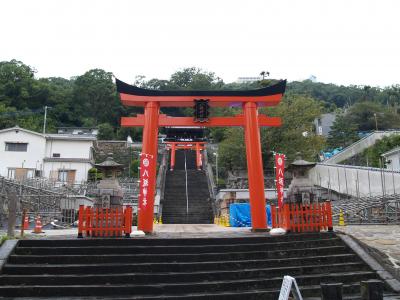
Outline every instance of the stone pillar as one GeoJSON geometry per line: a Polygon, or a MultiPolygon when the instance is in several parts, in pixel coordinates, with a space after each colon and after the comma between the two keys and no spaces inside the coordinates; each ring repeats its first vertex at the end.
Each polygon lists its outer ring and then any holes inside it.
{"type": "Polygon", "coordinates": [[[382,300],[383,298],[383,282],[379,280],[370,280],[366,281],[361,281],[361,299],[364,300],[382,300]]]}
{"type": "Polygon", "coordinates": [[[342,300],[342,288],[343,284],[341,283],[321,283],[321,300],[342,300]]]}

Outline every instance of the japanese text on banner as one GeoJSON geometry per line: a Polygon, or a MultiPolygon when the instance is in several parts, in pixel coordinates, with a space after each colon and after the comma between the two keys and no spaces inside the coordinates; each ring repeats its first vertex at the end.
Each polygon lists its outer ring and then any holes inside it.
{"type": "Polygon", "coordinates": [[[276,177],[276,185],[278,201],[278,206],[280,209],[283,205],[284,193],[284,180],[285,156],[286,155],[277,153],[275,156],[276,177]]]}
{"type": "Polygon", "coordinates": [[[151,179],[152,174],[150,174],[151,166],[153,163],[153,156],[148,154],[142,153],[140,157],[140,180],[139,189],[139,210],[146,210],[146,209],[148,205],[148,197],[149,191],[153,188],[150,183],[152,182],[151,179]]]}

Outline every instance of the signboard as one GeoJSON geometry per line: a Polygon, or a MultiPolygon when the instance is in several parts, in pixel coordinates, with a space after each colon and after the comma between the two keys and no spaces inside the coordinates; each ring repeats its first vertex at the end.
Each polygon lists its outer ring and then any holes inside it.
{"type": "Polygon", "coordinates": [[[148,205],[148,196],[150,190],[155,188],[152,185],[153,180],[150,179],[154,177],[150,170],[154,160],[154,156],[150,155],[144,153],[141,153],[140,158],[140,173],[139,196],[139,203],[138,210],[141,210],[142,212],[146,210],[148,205]]]}
{"type": "Polygon", "coordinates": [[[293,293],[293,295],[296,300],[303,300],[295,278],[294,278],[290,276],[284,276],[279,297],[279,299],[277,300],[288,300],[290,295],[291,290],[293,293]]]}
{"type": "Polygon", "coordinates": [[[276,153],[275,156],[276,179],[276,185],[278,202],[278,206],[280,209],[283,205],[284,193],[284,175],[285,159],[285,155],[283,154],[276,153]]]}

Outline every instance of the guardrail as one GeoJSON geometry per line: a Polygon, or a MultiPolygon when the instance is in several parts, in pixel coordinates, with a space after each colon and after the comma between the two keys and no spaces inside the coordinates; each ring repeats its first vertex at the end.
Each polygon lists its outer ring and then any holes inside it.
{"type": "Polygon", "coordinates": [[[311,232],[324,230],[333,231],[332,220],[332,209],[330,201],[324,203],[304,204],[284,204],[282,208],[280,209],[274,205],[271,205],[271,210],[272,228],[282,228],[287,231],[296,232],[311,232]]]}
{"type": "Polygon", "coordinates": [[[82,238],[84,234],[88,237],[121,237],[124,232],[125,237],[130,237],[132,230],[132,207],[128,205],[125,209],[119,208],[111,208],[109,209],[86,207],[82,205],[79,207],[78,228],[78,238],[82,238]]]}

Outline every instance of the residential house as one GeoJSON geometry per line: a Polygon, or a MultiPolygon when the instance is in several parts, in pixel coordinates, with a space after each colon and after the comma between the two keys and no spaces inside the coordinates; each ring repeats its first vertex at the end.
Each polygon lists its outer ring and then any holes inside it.
{"type": "Polygon", "coordinates": [[[393,149],[382,154],[386,161],[386,167],[388,170],[399,171],[400,171],[400,147],[397,147],[393,149]]]}
{"type": "Polygon", "coordinates": [[[0,176],[18,180],[26,178],[45,177],[53,181],[72,184],[87,181],[88,171],[93,165],[93,143],[97,138],[93,135],[63,134],[43,134],[24,129],[17,126],[10,128],[0,130],[0,176]]]}

